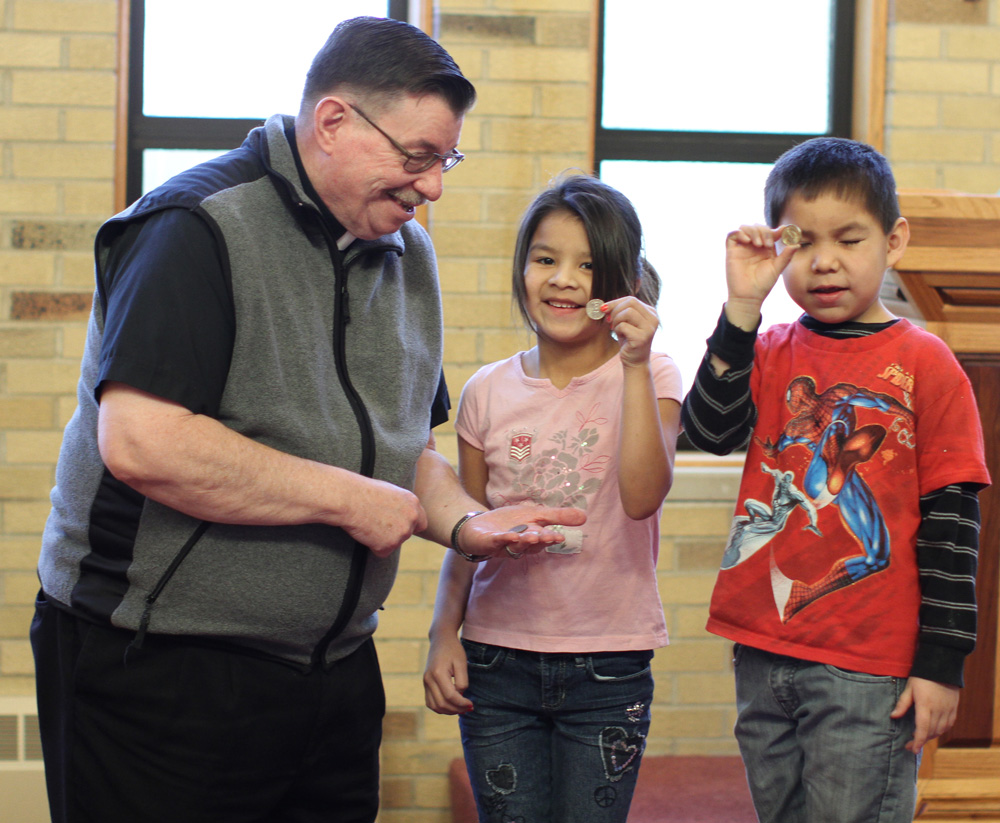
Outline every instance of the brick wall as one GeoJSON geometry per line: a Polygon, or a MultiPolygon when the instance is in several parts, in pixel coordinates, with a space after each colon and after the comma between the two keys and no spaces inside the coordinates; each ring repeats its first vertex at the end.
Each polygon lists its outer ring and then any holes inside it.
{"type": "Polygon", "coordinates": [[[886,152],[892,161],[900,188],[933,188],[985,194],[1000,194],[1000,2],[996,0],[896,0],[889,42],[886,152]]]}
{"type": "MultiPolygon", "coordinates": [[[[32,667],[26,636],[36,584],[33,571],[62,427],[71,413],[92,280],[90,248],[96,224],[111,214],[116,0],[0,0],[0,695],[31,695],[32,667]]],[[[448,176],[446,195],[430,214],[445,298],[447,376],[455,394],[477,365],[506,356],[528,343],[512,318],[508,294],[509,260],[520,212],[538,189],[564,167],[588,167],[592,57],[590,47],[591,0],[438,0],[435,17],[440,38],[480,90],[480,103],[466,123],[461,146],[471,157],[448,176]]],[[[896,0],[890,39],[888,148],[903,187],[954,187],[979,193],[1000,189],[1000,0],[896,0]]],[[[662,517],[660,584],[673,644],[656,656],[657,695],[649,750],[660,752],[731,752],[732,691],[726,644],[703,633],[707,601],[728,525],[737,478],[734,469],[682,467],[662,517]]],[[[420,676],[441,548],[415,539],[404,548],[401,573],[383,618],[379,639],[389,704],[384,751],[384,823],[443,823],[448,820],[445,767],[460,750],[454,721],[424,710],[420,676]]],[[[446,426],[439,443],[444,454],[455,458],[454,433],[446,426]]]]}
{"type": "Polygon", "coordinates": [[[117,3],[113,0],[81,2],[27,2],[0,0],[0,695],[32,694],[33,667],[26,634],[37,584],[34,568],[63,426],[75,407],[75,389],[93,280],[90,253],[95,229],[112,209],[112,193],[117,3]]]}

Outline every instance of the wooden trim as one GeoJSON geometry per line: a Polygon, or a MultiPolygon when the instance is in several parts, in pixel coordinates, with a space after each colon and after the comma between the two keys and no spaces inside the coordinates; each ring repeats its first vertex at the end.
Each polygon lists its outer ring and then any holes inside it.
{"type": "Polygon", "coordinates": [[[595,159],[596,136],[598,127],[597,120],[597,99],[599,83],[598,71],[599,29],[600,6],[601,0],[593,0],[592,11],[590,18],[589,54],[590,64],[590,84],[588,122],[588,133],[590,137],[587,147],[587,154],[586,169],[596,174],[595,159]]]}
{"type": "Polygon", "coordinates": [[[130,0],[118,0],[117,78],[114,141],[113,207],[115,213],[122,211],[126,206],[127,157],[128,139],[128,96],[130,33],[130,0]]]}
{"type": "Polygon", "coordinates": [[[853,120],[853,136],[884,152],[887,76],[889,0],[858,0],[855,43],[855,66],[853,120]]]}

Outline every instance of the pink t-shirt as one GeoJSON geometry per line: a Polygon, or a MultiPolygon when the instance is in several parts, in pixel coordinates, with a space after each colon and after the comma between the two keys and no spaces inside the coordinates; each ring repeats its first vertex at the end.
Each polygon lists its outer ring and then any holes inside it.
{"type": "MultiPolygon", "coordinates": [[[[575,553],[548,551],[516,559],[490,559],[477,567],[465,618],[462,636],[478,642],[540,652],[592,652],[652,649],[666,645],[668,638],[656,580],[659,512],[638,522],[627,517],[621,505],[618,486],[618,449],[623,389],[622,366],[618,355],[587,375],[574,378],[564,389],[557,389],[549,380],[527,377],[519,355],[481,368],[462,391],[456,423],[459,436],[484,453],[489,475],[486,493],[491,508],[525,501],[550,506],[574,506],[587,510],[588,521],[566,541],[575,553]]],[[[670,356],[654,352],[651,363],[657,398],[682,401],[680,374],[670,356]]]]}

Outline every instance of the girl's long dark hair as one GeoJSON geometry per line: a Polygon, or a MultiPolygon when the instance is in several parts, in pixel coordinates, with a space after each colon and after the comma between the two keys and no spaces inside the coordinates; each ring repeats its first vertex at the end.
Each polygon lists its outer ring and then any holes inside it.
{"type": "Polygon", "coordinates": [[[625,195],[597,178],[581,173],[562,174],[546,190],[539,194],[525,212],[519,229],[513,262],[512,287],[513,298],[528,327],[534,328],[526,309],[526,296],[524,277],[529,248],[539,224],[549,214],[561,211],[570,213],[581,221],[588,239],[593,271],[592,296],[607,300],[632,295],[655,308],[660,289],[660,277],[643,256],[642,229],[635,208],[625,195]]]}

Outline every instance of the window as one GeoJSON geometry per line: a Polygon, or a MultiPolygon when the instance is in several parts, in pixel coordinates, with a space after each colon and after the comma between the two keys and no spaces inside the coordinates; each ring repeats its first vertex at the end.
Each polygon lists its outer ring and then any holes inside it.
{"type": "Polygon", "coordinates": [[[240,145],[248,132],[276,112],[296,114],[306,72],[313,57],[338,22],[357,15],[388,16],[407,20],[408,0],[350,0],[344,3],[327,0],[282,0],[280,13],[268,13],[241,0],[131,0],[125,198],[129,203],[179,171],[240,145]]]}
{"type": "MultiPolygon", "coordinates": [[[[626,194],[636,206],[644,228],[647,256],[665,283],[658,308],[662,324],[653,347],[673,355],[689,388],[725,298],[724,243],[726,233],[744,223],[763,222],[763,183],[771,164],[784,150],[809,137],[824,135],[850,136],[855,3],[845,0],[804,3],[800,0],[719,0],[713,3],[664,2],[660,0],[603,0],[601,6],[595,163],[600,177],[626,194]]],[[[800,312],[778,283],[765,304],[763,326],[796,318],[800,312]]]]}

